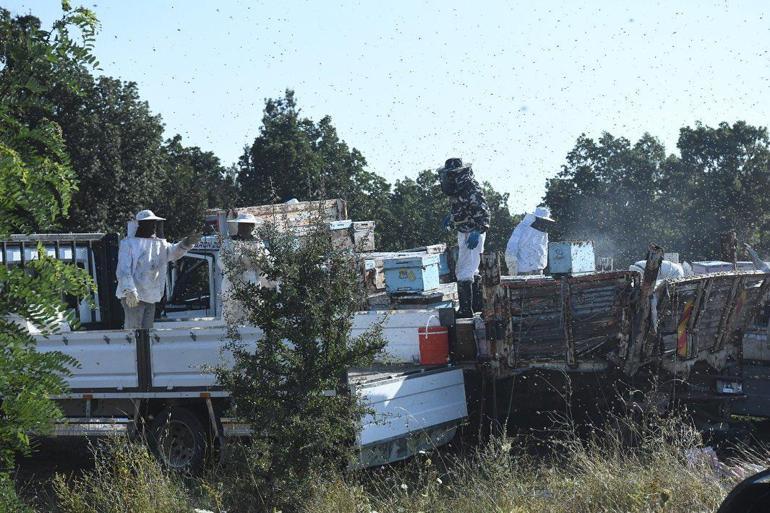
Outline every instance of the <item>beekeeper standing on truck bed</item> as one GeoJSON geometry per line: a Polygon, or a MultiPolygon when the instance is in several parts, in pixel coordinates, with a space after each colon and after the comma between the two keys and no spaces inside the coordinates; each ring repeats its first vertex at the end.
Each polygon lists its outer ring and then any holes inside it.
{"type": "Polygon", "coordinates": [[[490,215],[488,206],[478,183],[474,178],[473,172],[470,164],[465,166],[460,158],[449,158],[438,172],[443,193],[450,197],[451,213],[445,217],[443,223],[446,230],[454,227],[457,231],[459,253],[455,268],[460,306],[458,317],[473,317],[473,307],[474,285],[478,290],[479,282],[475,280],[484,248],[485,236],[490,224],[490,215]]]}
{"type": "Polygon", "coordinates": [[[260,287],[275,287],[274,283],[270,282],[263,276],[255,259],[268,254],[267,250],[263,242],[255,236],[254,232],[258,221],[254,215],[247,213],[241,213],[234,219],[228,220],[228,224],[235,227],[236,232],[231,238],[223,240],[220,250],[220,257],[217,261],[219,268],[222,273],[222,282],[220,294],[220,305],[223,318],[228,325],[241,325],[247,322],[246,311],[242,303],[233,297],[234,285],[242,287],[247,284],[256,285],[260,287]]]}
{"type": "Polygon", "coordinates": [[[121,301],[125,316],[124,329],[148,329],[153,327],[155,308],[155,304],[161,300],[165,291],[167,264],[180,259],[200,240],[201,234],[191,234],[175,245],[156,235],[163,232],[159,228],[165,219],[157,216],[150,210],[142,210],[136,214],[135,221],[129,223],[129,233],[120,243],[116,274],[118,282],[116,295],[121,301]]]}
{"type": "Polygon", "coordinates": [[[514,229],[506,247],[505,258],[508,269],[509,275],[534,275],[541,274],[547,265],[549,240],[548,231],[555,223],[551,218],[549,208],[541,206],[536,208],[535,212],[526,214],[524,218],[514,229]]]}

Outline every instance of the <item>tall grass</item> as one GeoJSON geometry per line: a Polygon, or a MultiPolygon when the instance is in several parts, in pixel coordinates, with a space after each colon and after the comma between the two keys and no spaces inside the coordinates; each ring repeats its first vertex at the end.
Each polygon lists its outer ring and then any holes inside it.
{"type": "Polygon", "coordinates": [[[132,442],[125,438],[119,438],[107,441],[94,448],[94,468],[77,477],[67,478],[61,475],[55,477],[54,486],[59,510],[64,513],[190,513],[193,508],[188,490],[180,477],[167,471],[161,465],[144,444],[132,442]]]}
{"type": "Polygon", "coordinates": [[[426,456],[403,468],[387,469],[364,476],[340,477],[318,484],[314,496],[304,507],[304,511],[316,513],[407,512],[413,511],[457,513],[524,512],[584,513],[605,512],[658,512],[683,513],[716,511],[723,498],[743,474],[752,473],[741,469],[758,463],[757,456],[744,453],[729,465],[719,464],[704,451],[702,439],[696,430],[680,419],[659,419],[655,422],[631,424],[624,420],[580,438],[572,428],[550,438],[551,448],[546,454],[533,454],[522,441],[504,437],[492,439],[469,456],[447,456],[435,462],[435,457],[426,456]]]}
{"type": "MultiPolygon", "coordinates": [[[[420,512],[453,513],[528,512],[581,513],[610,512],[637,513],[714,512],[728,491],[741,479],[768,462],[766,450],[737,451],[731,461],[717,462],[704,448],[700,434],[684,419],[659,417],[638,420],[617,419],[586,434],[568,424],[544,437],[545,447],[529,438],[496,437],[464,454],[438,451],[420,456],[404,464],[362,472],[319,475],[313,482],[296,482],[296,490],[287,490],[291,510],[311,513],[393,513],[420,512]]],[[[250,513],[264,510],[259,497],[262,480],[250,472],[259,456],[242,444],[231,448],[232,461],[200,478],[183,480],[162,468],[143,445],[122,440],[109,443],[96,453],[95,468],[74,479],[56,478],[55,488],[62,513],[191,513],[196,505],[220,513],[250,513]]]]}

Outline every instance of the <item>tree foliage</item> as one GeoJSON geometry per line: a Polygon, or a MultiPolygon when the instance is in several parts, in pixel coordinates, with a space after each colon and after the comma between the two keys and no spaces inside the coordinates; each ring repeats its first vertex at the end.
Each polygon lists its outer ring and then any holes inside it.
{"type": "Polygon", "coordinates": [[[256,475],[259,479],[257,495],[264,501],[264,510],[290,507],[294,498],[292,494],[315,473],[332,468],[343,468],[350,463],[353,442],[364,410],[356,396],[349,393],[344,379],[349,368],[368,366],[384,345],[380,325],[353,339],[350,334],[353,315],[361,306],[363,293],[353,256],[333,247],[328,230],[321,223],[300,239],[291,233],[281,233],[273,225],[260,229],[260,238],[269,241],[269,255],[254,244],[240,244],[240,251],[226,260],[226,272],[231,274],[233,286],[232,297],[243,305],[247,324],[261,328],[263,334],[255,350],[249,351],[239,344],[237,327],[230,326],[236,365],[219,371],[219,380],[232,394],[235,413],[253,426],[256,475]],[[263,288],[240,280],[240,265],[252,261],[268,280],[278,283],[277,288],[263,288]]]}
{"type": "Polygon", "coordinates": [[[252,204],[268,204],[295,198],[307,201],[340,197],[348,202],[351,213],[362,219],[373,219],[381,212],[389,191],[389,185],[384,178],[366,169],[366,160],[358,150],[350,147],[339,137],[330,117],[326,116],[317,123],[301,114],[292,90],[287,90],[284,97],[266,100],[260,133],[251,146],[245,149],[239,163],[238,183],[240,190],[240,201],[252,204]]]}
{"type": "Polygon", "coordinates": [[[204,151],[197,147],[184,147],[181,136],[177,135],[165,142],[162,149],[164,157],[164,176],[161,189],[163,201],[159,203],[167,216],[165,235],[172,239],[178,239],[190,233],[202,224],[207,208],[230,208],[234,206],[236,192],[234,178],[221,164],[219,160],[212,152],[204,151]]]}
{"type": "Polygon", "coordinates": [[[91,67],[98,64],[90,52],[93,45],[96,22],[89,10],[76,9],[69,12],[70,25],[76,22],[83,41],[79,46],[68,36],[72,29],[58,21],[54,31],[43,31],[37,18],[30,16],[16,18],[9,33],[11,42],[25,31],[36,34],[39,40],[20,50],[5,43],[7,64],[5,71],[11,84],[13,76],[26,86],[24,108],[15,110],[12,117],[19,123],[45,130],[44,120],[48,120],[48,129],[59,131],[65,146],[49,149],[48,154],[57,151],[68,156],[68,171],[80,187],[66,193],[61,202],[32,202],[39,207],[58,208],[58,228],[73,232],[122,231],[126,223],[139,209],[150,208],[168,217],[167,229],[173,235],[188,233],[191,227],[180,226],[192,219],[202,219],[204,209],[217,206],[229,206],[234,198],[234,181],[215,156],[196,147],[185,147],[178,135],[164,142],[162,118],[140,97],[137,84],[104,76],[94,77],[91,67]],[[55,40],[63,52],[72,52],[68,62],[50,62],[44,58],[45,40],[55,40]]]}
{"type": "Polygon", "coordinates": [[[719,233],[736,229],[740,240],[754,243],[764,250],[770,250],[770,240],[764,235],[768,229],[770,200],[763,192],[770,184],[770,142],[765,128],[753,127],[742,121],[731,126],[724,122],[715,128],[699,125],[681,128],[677,145],[680,155],[667,154],[663,145],[653,136],[646,134],[636,143],[604,133],[597,141],[585,136],[580,137],[558,176],[548,181],[545,201],[551,208],[558,222],[559,238],[594,239],[600,254],[613,255],[621,265],[643,258],[648,243],[656,242],[690,260],[719,258],[719,233]]]}
{"type": "Polygon", "coordinates": [[[115,231],[124,229],[126,221],[138,210],[146,208],[157,208],[162,202],[161,190],[166,174],[164,155],[162,150],[163,128],[160,116],[153,114],[146,102],[140,99],[136,84],[105,77],[94,79],[88,74],[80,78],[85,84],[82,95],[61,97],[62,107],[58,119],[61,124],[73,167],[81,185],[73,200],[73,206],[65,225],[66,229],[78,232],[115,231]]]}
{"type": "MultiPolygon", "coordinates": [[[[391,184],[384,178],[366,168],[366,160],[357,149],[349,147],[339,136],[328,115],[316,122],[302,115],[293,91],[287,90],[284,97],[266,100],[260,133],[251,146],[246,148],[238,164],[238,182],[241,204],[255,205],[284,201],[293,197],[303,200],[342,198],[348,202],[350,217],[359,220],[376,220],[378,249],[396,250],[444,242],[455,245],[456,238],[443,230],[441,220],[449,210],[449,202],[440,189],[437,174],[429,170],[422,171],[416,179],[406,178],[391,184]]],[[[494,230],[488,235],[488,246],[497,250],[504,247],[512,230],[511,214],[508,209],[508,196],[497,193],[487,182],[484,187],[492,208],[494,230]]]]}
{"type": "MultiPolygon", "coordinates": [[[[79,92],[74,74],[83,66],[96,63],[90,52],[97,21],[89,10],[71,9],[65,4],[63,17],[49,30],[43,30],[36,18],[25,16],[13,18],[7,10],[0,9],[0,163],[0,239],[5,239],[12,232],[28,232],[50,229],[69,207],[76,184],[59,125],[52,121],[55,106],[47,100],[46,93],[54,87],[67,87],[74,95],[79,92]],[[71,38],[71,32],[78,32],[79,36],[71,38]]],[[[43,333],[54,331],[65,308],[62,299],[65,293],[83,298],[92,286],[86,273],[47,256],[41,247],[35,257],[29,260],[25,267],[2,265],[0,271],[0,468],[7,468],[12,462],[15,453],[29,451],[29,432],[43,432],[59,414],[57,407],[48,398],[50,394],[60,393],[66,388],[61,376],[75,362],[59,353],[36,353],[34,340],[22,322],[28,322],[43,333]]],[[[6,477],[0,477],[0,496],[10,504],[12,494],[6,477]]]]}

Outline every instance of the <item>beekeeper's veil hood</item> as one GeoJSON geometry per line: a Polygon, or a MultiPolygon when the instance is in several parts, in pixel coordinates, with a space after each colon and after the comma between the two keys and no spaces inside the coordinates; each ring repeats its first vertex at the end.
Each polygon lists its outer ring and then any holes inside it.
{"type": "Polygon", "coordinates": [[[156,236],[162,238],[163,236],[163,222],[166,219],[155,215],[150,209],[145,209],[138,212],[135,217],[136,226],[134,236],[142,238],[156,236]]]}
{"type": "Polygon", "coordinates": [[[442,190],[443,193],[448,196],[457,196],[457,181],[458,175],[465,173],[472,173],[471,166],[470,164],[463,164],[462,158],[450,158],[445,161],[445,165],[437,170],[439,177],[442,190]]]}

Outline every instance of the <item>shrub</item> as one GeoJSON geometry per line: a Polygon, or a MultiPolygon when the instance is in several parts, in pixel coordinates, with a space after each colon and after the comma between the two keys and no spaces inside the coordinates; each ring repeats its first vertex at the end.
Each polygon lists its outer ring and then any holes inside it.
{"type": "Polygon", "coordinates": [[[305,494],[305,484],[311,482],[318,473],[333,472],[346,468],[351,462],[358,425],[365,411],[357,397],[349,393],[346,378],[348,368],[369,365],[384,345],[380,325],[357,338],[351,338],[352,317],[362,304],[363,290],[352,254],[333,246],[328,227],[318,221],[302,238],[271,225],[260,230],[260,238],[269,244],[269,255],[254,244],[242,244],[237,260],[252,262],[270,282],[278,283],[277,287],[267,288],[233,278],[232,297],[243,305],[246,323],[262,328],[263,335],[254,353],[244,350],[239,344],[237,327],[230,328],[236,365],[218,372],[220,382],[231,392],[236,415],[251,424],[254,434],[250,445],[241,453],[248,463],[254,510],[292,510],[305,494]]]}
{"type": "Polygon", "coordinates": [[[0,511],[4,513],[32,513],[32,510],[25,505],[18,497],[13,482],[7,474],[0,474],[0,511]]]}

